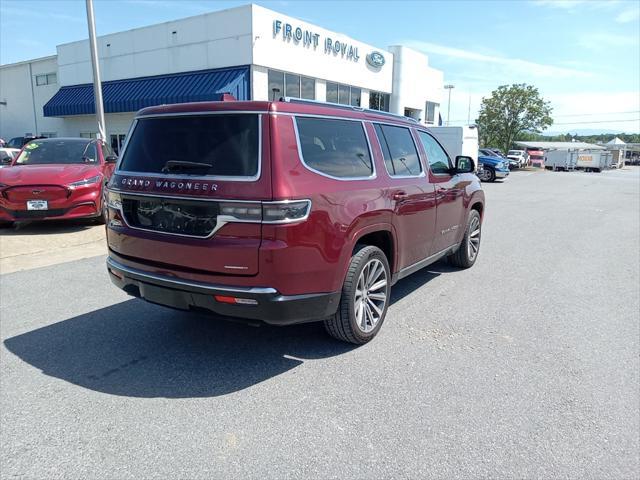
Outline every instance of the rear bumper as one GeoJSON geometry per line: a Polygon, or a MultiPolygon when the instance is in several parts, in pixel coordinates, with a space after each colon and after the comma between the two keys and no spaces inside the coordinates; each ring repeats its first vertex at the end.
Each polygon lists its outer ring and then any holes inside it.
{"type": "Polygon", "coordinates": [[[217,285],[202,282],[188,281],[147,272],[124,265],[109,257],[107,261],[107,267],[112,283],[131,295],[156,304],[183,310],[204,310],[221,315],[261,321],[273,325],[285,325],[322,320],[332,315],[336,312],[340,298],[340,292],[306,294],[286,296],[278,293],[276,289],[268,287],[245,287],[217,285]],[[217,295],[256,301],[255,305],[221,303],[213,297],[217,295]]]}

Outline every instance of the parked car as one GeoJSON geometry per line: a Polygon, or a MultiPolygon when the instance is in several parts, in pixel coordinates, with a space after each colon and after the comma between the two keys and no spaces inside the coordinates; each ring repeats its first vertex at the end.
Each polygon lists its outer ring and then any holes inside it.
{"type": "Polygon", "coordinates": [[[15,137],[9,140],[6,146],[10,148],[21,149],[25,145],[32,140],[46,138],[41,136],[24,136],[20,137],[15,137]]]}
{"type": "Polygon", "coordinates": [[[502,179],[507,178],[510,172],[509,169],[509,164],[507,160],[500,157],[483,155],[479,151],[478,160],[483,167],[482,172],[479,176],[481,181],[489,182],[493,182],[497,179],[502,179]]]}
{"type": "Polygon", "coordinates": [[[381,328],[390,302],[390,285],[443,257],[462,268],[472,267],[478,256],[485,199],[471,159],[462,155],[452,160],[424,126],[408,118],[346,106],[327,105],[309,101],[284,99],[276,102],[211,102],[150,107],[139,112],[108,188],[107,238],[109,249],[107,266],[112,282],[132,296],[173,308],[201,310],[279,325],[322,320],[330,336],[359,345],[372,339],[381,328]]]}
{"type": "Polygon", "coordinates": [[[528,154],[523,150],[509,150],[508,155],[507,153],[507,158],[514,160],[517,164],[518,168],[525,168],[528,164],[528,154]]]}
{"type": "Polygon", "coordinates": [[[112,173],[117,159],[111,152],[108,146],[101,141],[79,138],[54,138],[34,140],[26,145],[12,164],[11,168],[0,169],[0,223],[9,224],[21,220],[38,220],[84,218],[94,218],[99,221],[106,218],[105,185],[112,173]]]}
{"type": "Polygon", "coordinates": [[[0,168],[4,167],[9,166],[18,155],[20,151],[19,149],[10,148],[6,148],[0,147],[0,168]]]}

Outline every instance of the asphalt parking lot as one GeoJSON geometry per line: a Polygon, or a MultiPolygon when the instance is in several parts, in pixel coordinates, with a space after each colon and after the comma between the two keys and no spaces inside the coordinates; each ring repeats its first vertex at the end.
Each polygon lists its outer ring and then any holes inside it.
{"type": "MultiPolygon", "coordinates": [[[[640,271],[638,248],[640,225],[640,168],[596,173],[514,172],[505,183],[485,184],[487,206],[480,257],[473,269],[457,272],[441,262],[398,283],[382,333],[370,344],[357,348],[331,340],[317,324],[285,328],[251,327],[168,310],[129,298],[108,282],[103,255],[0,275],[1,478],[399,478],[636,478],[640,475],[639,352],[640,271]]],[[[46,239],[46,228],[36,234],[46,239]]]]}

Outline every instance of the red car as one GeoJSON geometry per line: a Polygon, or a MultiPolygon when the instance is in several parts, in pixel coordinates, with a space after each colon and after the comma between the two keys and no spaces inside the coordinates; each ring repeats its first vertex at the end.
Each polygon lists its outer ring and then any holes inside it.
{"type": "Polygon", "coordinates": [[[117,159],[106,144],[98,140],[78,138],[51,138],[34,140],[25,145],[10,167],[0,169],[0,223],[11,225],[14,221],[84,218],[94,218],[99,221],[106,218],[105,185],[111,176],[117,159]]]}
{"type": "Polygon", "coordinates": [[[128,143],[109,184],[107,236],[109,251],[107,266],[113,283],[133,296],[173,308],[200,310],[279,325],[323,320],[329,334],[344,341],[360,344],[370,340],[378,333],[390,302],[391,284],[441,258],[448,257],[453,264],[465,268],[472,266],[478,256],[485,199],[470,156],[452,159],[423,125],[404,117],[353,107],[287,99],[275,102],[212,102],[152,107],[141,110],[134,121],[128,143]]]}

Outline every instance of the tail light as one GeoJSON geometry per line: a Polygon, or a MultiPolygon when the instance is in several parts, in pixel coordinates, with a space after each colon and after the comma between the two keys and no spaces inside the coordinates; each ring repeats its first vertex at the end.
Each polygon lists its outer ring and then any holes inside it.
{"type": "MultiPolygon", "coordinates": [[[[311,211],[311,201],[307,199],[301,200],[267,201],[263,202],[223,201],[218,202],[219,207],[218,218],[218,222],[266,223],[271,224],[283,224],[306,220],[311,211]]],[[[108,191],[107,198],[107,204],[109,208],[114,210],[119,213],[118,220],[122,221],[122,198],[120,192],[108,191]]]]}

